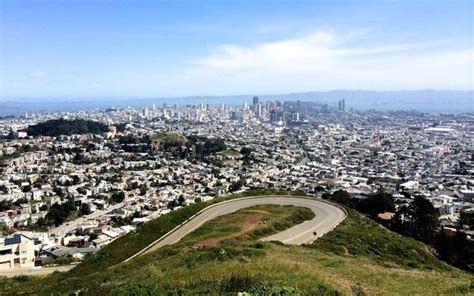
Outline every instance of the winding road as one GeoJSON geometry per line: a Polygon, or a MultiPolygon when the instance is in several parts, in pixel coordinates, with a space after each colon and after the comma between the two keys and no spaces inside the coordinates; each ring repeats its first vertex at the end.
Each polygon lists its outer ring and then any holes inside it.
{"type": "Polygon", "coordinates": [[[314,218],[292,227],[286,230],[262,239],[264,241],[279,241],[288,244],[298,245],[310,243],[335,228],[346,216],[345,211],[339,207],[329,203],[305,197],[293,196],[258,196],[235,199],[226,201],[212,205],[202,210],[195,215],[160,238],[138,253],[123,262],[127,262],[137,256],[154,251],[166,245],[171,245],[176,243],[188,234],[199,228],[203,224],[217,217],[235,212],[241,209],[259,205],[271,204],[282,205],[290,205],[309,208],[316,214],[314,218]]]}

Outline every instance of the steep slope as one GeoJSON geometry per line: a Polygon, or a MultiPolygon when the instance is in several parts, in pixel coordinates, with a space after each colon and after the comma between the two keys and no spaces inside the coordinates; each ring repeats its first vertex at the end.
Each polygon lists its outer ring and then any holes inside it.
{"type": "MultiPolygon", "coordinates": [[[[426,245],[391,232],[353,211],[349,211],[348,217],[335,229],[309,246],[289,246],[278,243],[257,241],[263,237],[309,218],[303,209],[293,207],[265,206],[245,209],[229,215],[219,217],[205,224],[176,245],[165,247],[126,263],[113,266],[110,253],[112,248],[107,248],[96,258],[91,259],[77,269],[65,274],[56,274],[43,278],[20,278],[2,281],[1,292],[8,293],[24,292],[45,294],[81,291],[85,294],[105,294],[126,295],[136,293],[160,294],[165,292],[191,294],[212,294],[246,292],[263,295],[274,293],[293,294],[336,295],[344,294],[369,295],[387,294],[408,295],[418,294],[427,295],[439,294],[454,295],[473,293],[473,276],[444,264],[431,254],[426,245]]],[[[131,248],[140,234],[135,234],[124,238],[118,243],[113,244],[113,248],[131,248]]],[[[113,255],[127,253],[118,250],[113,255]]]]}

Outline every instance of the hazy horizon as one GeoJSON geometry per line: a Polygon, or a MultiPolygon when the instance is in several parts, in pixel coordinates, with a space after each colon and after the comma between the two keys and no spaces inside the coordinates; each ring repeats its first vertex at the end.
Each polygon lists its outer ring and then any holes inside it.
{"type": "Polygon", "coordinates": [[[155,97],[131,97],[73,98],[28,98],[5,100],[0,100],[0,116],[13,115],[23,115],[28,112],[81,111],[96,109],[103,110],[110,107],[124,108],[129,107],[141,107],[164,104],[162,103],[183,105],[200,103],[238,105],[244,100],[249,104],[253,96],[259,96],[262,101],[272,100],[289,101],[297,100],[327,104],[335,107],[340,99],[345,98],[348,108],[361,111],[369,109],[383,111],[415,111],[433,113],[441,113],[445,112],[456,113],[474,112],[473,95],[473,90],[461,91],[437,90],[391,91],[336,90],[330,91],[320,91],[265,95],[257,94],[218,96],[155,97]]]}
{"type": "Polygon", "coordinates": [[[70,95],[52,96],[18,96],[0,97],[0,102],[5,102],[19,100],[38,100],[42,101],[63,99],[66,100],[78,100],[76,99],[85,100],[107,100],[114,101],[112,100],[142,99],[169,99],[200,98],[198,97],[207,98],[236,97],[246,96],[250,98],[254,96],[259,96],[263,97],[270,96],[282,96],[303,94],[310,93],[320,93],[343,92],[361,92],[384,93],[403,93],[426,92],[434,92],[438,93],[443,92],[468,93],[474,93],[474,89],[437,89],[427,88],[425,89],[402,89],[398,90],[386,89],[387,90],[379,89],[336,89],[320,90],[298,91],[275,93],[231,93],[227,94],[223,93],[195,94],[180,96],[173,96],[155,95],[143,96],[127,95],[117,96],[113,95],[91,96],[70,95]]]}

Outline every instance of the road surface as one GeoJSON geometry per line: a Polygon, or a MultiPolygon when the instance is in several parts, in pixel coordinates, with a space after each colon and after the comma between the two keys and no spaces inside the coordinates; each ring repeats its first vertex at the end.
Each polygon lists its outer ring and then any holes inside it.
{"type": "Polygon", "coordinates": [[[285,205],[290,205],[309,208],[315,213],[315,217],[309,220],[281,232],[262,239],[265,241],[280,241],[286,244],[300,245],[310,243],[319,237],[330,231],[346,218],[346,213],[340,208],[332,204],[317,200],[294,196],[261,196],[259,197],[250,197],[237,199],[226,201],[209,206],[188,220],[148,246],[148,247],[126,260],[128,261],[141,254],[145,254],[154,251],[163,246],[167,245],[171,245],[180,241],[183,237],[192,232],[208,221],[220,216],[232,213],[244,208],[260,205],[270,204],[285,205]]]}
{"type": "Polygon", "coordinates": [[[125,203],[126,202],[123,202],[110,206],[103,210],[98,210],[88,215],[83,216],[72,221],[66,222],[56,227],[50,229],[49,232],[50,235],[56,237],[63,237],[67,233],[75,229],[80,225],[87,223],[88,221],[92,221],[101,217],[102,216],[106,215],[114,210],[124,207],[125,203]]]}

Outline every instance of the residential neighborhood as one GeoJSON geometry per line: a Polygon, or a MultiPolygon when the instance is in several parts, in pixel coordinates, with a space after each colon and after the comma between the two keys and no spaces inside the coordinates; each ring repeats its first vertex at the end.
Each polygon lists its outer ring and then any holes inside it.
{"type": "MultiPolygon", "coordinates": [[[[93,111],[34,114],[0,120],[0,132],[3,138],[0,143],[0,222],[3,232],[0,254],[1,269],[67,264],[80,261],[116,239],[134,230],[151,220],[193,203],[203,202],[236,192],[259,188],[300,192],[320,198],[324,193],[345,190],[360,200],[382,188],[395,196],[397,207],[409,205],[416,196],[423,196],[439,211],[440,222],[447,230],[456,228],[462,211],[474,211],[474,114],[432,114],[412,112],[355,111],[346,109],[348,102],[342,101],[337,107],[301,101],[263,101],[254,96],[250,105],[245,101],[239,106],[199,104],[117,109],[112,107],[104,111],[93,111]],[[104,132],[49,136],[28,134],[29,128],[53,120],[71,121],[86,120],[103,124],[104,132]]],[[[469,239],[473,239],[472,231],[466,230],[469,239]]]]}

